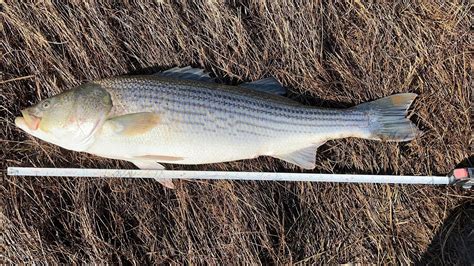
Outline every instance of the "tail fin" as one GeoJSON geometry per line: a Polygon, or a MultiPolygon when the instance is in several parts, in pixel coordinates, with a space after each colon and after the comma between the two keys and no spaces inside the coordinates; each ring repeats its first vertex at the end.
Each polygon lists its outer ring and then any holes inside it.
{"type": "Polygon", "coordinates": [[[401,93],[370,102],[359,105],[354,108],[360,111],[369,111],[369,117],[370,139],[393,141],[408,141],[413,139],[422,132],[407,118],[406,119],[407,111],[413,101],[417,96],[417,94],[411,93],[401,93]]]}

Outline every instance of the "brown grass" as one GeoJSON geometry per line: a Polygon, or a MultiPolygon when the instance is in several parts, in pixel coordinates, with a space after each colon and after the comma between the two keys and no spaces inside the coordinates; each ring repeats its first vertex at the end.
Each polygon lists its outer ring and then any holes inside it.
{"type": "MultiPolygon", "coordinates": [[[[301,102],[318,106],[345,107],[399,92],[415,92],[420,95],[414,104],[412,119],[425,131],[425,135],[409,143],[398,144],[354,139],[330,141],[319,149],[316,172],[419,174],[445,174],[457,164],[472,155],[471,111],[472,81],[472,35],[469,31],[472,5],[467,1],[427,1],[395,2],[376,4],[358,1],[269,1],[265,3],[254,1],[206,1],[202,3],[136,3],[118,4],[111,1],[70,4],[12,1],[1,4],[1,113],[2,170],[9,166],[62,167],[133,167],[128,163],[104,159],[64,150],[28,136],[13,126],[13,121],[19,110],[41,99],[90,80],[126,73],[147,73],[177,65],[192,65],[206,68],[223,81],[232,83],[273,76],[289,87],[292,97],[301,102]]],[[[196,182],[178,181],[176,191],[164,189],[155,181],[81,178],[59,179],[3,176],[1,187],[2,252],[6,262],[130,262],[143,263],[172,262],[246,264],[268,263],[361,262],[388,263],[468,263],[473,248],[472,238],[474,219],[472,194],[457,188],[420,186],[255,182],[196,182]]],[[[271,171],[300,171],[294,167],[270,158],[195,167],[170,166],[174,169],[197,169],[271,171]]]]}

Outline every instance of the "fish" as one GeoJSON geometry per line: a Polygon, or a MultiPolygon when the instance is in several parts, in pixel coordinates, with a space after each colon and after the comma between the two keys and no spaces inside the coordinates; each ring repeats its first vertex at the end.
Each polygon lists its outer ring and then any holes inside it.
{"type": "MultiPolygon", "coordinates": [[[[217,83],[205,70],[189,67],[173,68],[153,75],[119,76],[88,82],[44,100],[21,111],[22,116],[14,118],[16,126],[33,136],[66,149],[93,154],[102,157],[129,161],[141,169],[165,169],[160,163],[190,165],[225,162],[255,158],[261,156],[271,156],[306,169],[314,169],[316,164],[316,149],[329,140],[352,137],[374,140],[401,142],[415,139],[422,132],[407,117],[407,111],[418,94],[402,93],[343,109],[322,108],[305,105],[285,97],[286,89],[274,78],[267,78],[234,86],[217,83]]],[[[164,186],[174,188],[171,180],[159,179],[164,186]]]]}

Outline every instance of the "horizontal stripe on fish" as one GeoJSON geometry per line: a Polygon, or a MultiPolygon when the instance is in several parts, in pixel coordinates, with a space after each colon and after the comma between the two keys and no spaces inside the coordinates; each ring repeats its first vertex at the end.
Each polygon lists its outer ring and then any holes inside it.
{"type": "Polygon", "coordinates": [[[241,88],[235,87],[231,87],[235,92],[232,91],[212,89],[206,86],[198,87],[169,85],[165,83],[157,83],[159,84],[149,83],[146,87],[134,88],[130,88],[121,84],[117,86],[127,90],[136,88],[137,92],[131,91],[127,92],[127,96],[136,98],[137,101],[142,101],[142,99],[150,99],[165,100],[176,97],[178,101],[187,102],[191,102],[194,100],[202,101],[207,103],[212,102],[219,105],[234,102],[234,107],[254,108],[266,112],[270,109],[282,116],[286,115],[288,112],[293,113],[297,113],[304,116],[305,114],[312,115],[316,113],[323,116],[328,115],[338,114],[341,110],[325,109],[316,109],[309,107],[305,107],[296,102],[288,103],[290,102],[273,102],[273,104],[268,103],[266,98],[255,98],[256,95],[242,95],[241,88]],[[296,106],[300,108],[285,108],[286,106],[296,106]],[[146,94],[144,91],[150,91],[146,94]]]}
{"type": "Polygon", "coordinates": [[[258,114],[260,120],[268,120],[275,123],[287,123],[291,125],[314,127],[318,125],[323,126],[331,126],[331,123],[326,123],[323,121],[358,121],[363,122],[367,121],[366,116],[361,113],[351,114],[336,112],[332,110],[309,109],[281,108],[274,108],[269,110],[262,109],[264,106],[260,108],[255,108],[259,106],[251,103],[245,105],[239,104],[239,101],[227,102],[216,101],[215,98],[209,98],[198,96],[190,98],[190,94],[183,93],[176,90],[163,90],[163,87],[154,88],[155,93],[162,91],[166,91],[176,96],[158,99],[152,104],[144,106],[153,109],[159,109],[161,105],[177,105],[178,110],[186,110],[186,107],[190,107],[189,109],[195,110],[201,108],[205,110],[222,112],[249,117],[253,114],[258,114]],[[298,120],[299,123],[293,123],[287,119],[298,120]],[[296,112],[299,115],[289,115],[296,112]],[[222,108],[219,106],[226,106],[229,108],[222,108]],[[243,110],[243,112],[235,111],[237,110],[243,110]]]}
{"type": "MultiPolygon", "coordinates": [[[[348,115],[341,115],[323,119],[316,115],[315,115],[313,120],[310,120],[314,123],[291,122],[292,120],[277,119],[279,116],[274,116],[264,117],[260,116],[260,113],[252,112],[239,112],[235,111],[229,112],[228,109],[216,107],[213,107],[212,110],[218,112],[226,113],[232,115],[238,115],[247,119],[250,118],[260,121],[270,122],[279,125],[285,126],[285,127],[289,125],[305,127],[326,126],[335,126],[339,125],[348,126],[355,126],[353,125],[361,126],[368,123],[368,119],[366,116],[348,115]],[[280,124],[285,122],[285,125],[280,124]]],[[[164,110],[178,114],[186,114],[204,117],[208,117],[210,116],[209,112],[195,112],[180,108],[176,107],[176,108],[165,107],[164,110]]],[[[201,105],[197,105],[193,107],[199,107],[205,110],[211,109],[211,107],[205,108],[208,106],[201,105]]],[[[296,117],[295,121],[299,121],[296,117]]]]}

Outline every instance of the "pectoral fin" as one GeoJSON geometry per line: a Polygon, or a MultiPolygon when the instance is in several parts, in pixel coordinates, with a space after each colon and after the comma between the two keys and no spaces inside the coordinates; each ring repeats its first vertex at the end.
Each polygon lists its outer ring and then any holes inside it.
{"type": "Polygon", "coordinates": [[[319,143],[313,144],[311,146],[288,153],[284,154],[273,155],[271,156],[288,162],[296,165],[304,169],[313,169],[315,168],[316,158],[316,154],[317,148],[323,144],[325,143],[323,142],[319,143]]]}
{"type": "Polygon", "coordinates": [[[143,134],[147,132],[152,129],[159,124],[160,120],[160,116],[158,114],[149,112],[143,112],[141,113],[136,113],[115,117],[108,120],[107,122],[109,122],[116,133],[128,136],[133,136],[143,134]]]}
{"type": "MultiPolygon", "coordinates": [[[[164,170],[165,168],[164,166],[154,161],[149,161],[142,160],[144,161],[130,161],[134,164],[139,168],[145,170],[164,170]]],[[[168,179],[156,178],[154,179],[159,182],[164,186],[171,189],[175,189],[175,187],[172,181],[172,179],[168,179]]]]}

